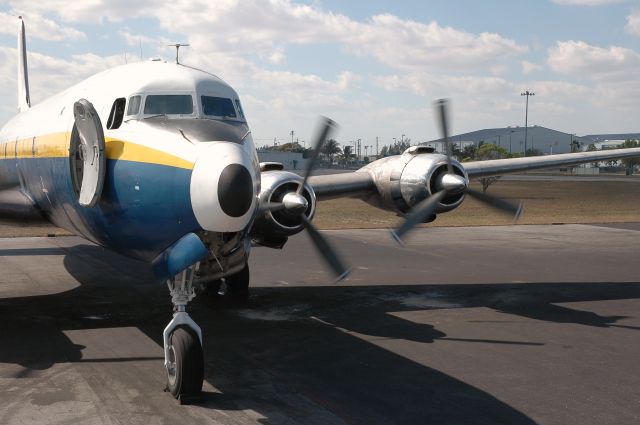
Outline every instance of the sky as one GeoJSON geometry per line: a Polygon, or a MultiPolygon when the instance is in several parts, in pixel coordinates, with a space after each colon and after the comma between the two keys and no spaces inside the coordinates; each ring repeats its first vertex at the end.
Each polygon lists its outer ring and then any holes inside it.
{"type": "Polygon", "coordinates": [[[310,139],[319,115],[329,116],[341,125],[337,139],[342,143],[361,138],[363,146],[374,146],[378,136],[380,147],[404,136],[415,143],[439,138],[432,105],[435,98],[451,98],[451,130],[453,134],[494,127],[525,125],[525,89],[535,93],[529,104],[529,123],[577,134],[640,132],[640,0],[419,0],[294,1],[290,0],[174,0],[170,2],[150,0],[1,0],[0,11],[0,125],[16,114],[17,15],[25,17],[31,97],[34,104],[100,71],[128,62],[155,58],[174,59],[175,50],[166,44],[178,42],[191,44],[181,50],[181,62],[212,72],[233,86],[239,94],[257,145],[291,141],[291,130],[299,141],[310,139]]]}

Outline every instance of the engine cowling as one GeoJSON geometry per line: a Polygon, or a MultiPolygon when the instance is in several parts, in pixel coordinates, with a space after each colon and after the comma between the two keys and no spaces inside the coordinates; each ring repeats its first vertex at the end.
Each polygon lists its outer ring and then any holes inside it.
{"type": "MultiPolygon", "coordinates": [[[[306,183],[301,193],[306,201],[306,208],[303,212],[284,208],[272,211],[267,209],[257,217],[251,232],[252,239],[259,244],[278,248],[282,247],[289,237],[302,231],[305,227],[303,219],[303,214],[309,221],[314,217],[316,206],[316,197],[312,187],[306,183]]],[[[289,195],[296,192],[303,181],[302,177],[294,173],[280,170],[274,170],[261,173],[261,191],[259,195],[259,205],[263,206],[271,204],[287,203],[289,195]]]]}
{"type": "MultiPolygon", "coordinates": [[[[377,196],[366,199],[367,202],[377,207],[396,212],[403,215],[416,205],[428,197],[442,189],[444,177],[447,173],[447,159],[445,155],[435,154],[431,148],[415,146],[406,150],[402,155],[385,158],[374,162],[363,168],[373,176],[377,190],[377,196]]],[[[446,212],[457,208],[462,202],[465,196],[464,192],[447,194],[437,206],[436,213],[446,212]]],[[[454,173],[464,178],[468,185],[468,177],[463,167],[458,161],[452,160],[452,165],[454,173]]]]}

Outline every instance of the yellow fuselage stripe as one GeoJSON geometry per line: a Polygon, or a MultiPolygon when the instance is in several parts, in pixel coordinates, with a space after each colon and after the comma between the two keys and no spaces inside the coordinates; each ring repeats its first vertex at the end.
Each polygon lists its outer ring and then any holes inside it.
{"type": "MultiPolygon", "coordinates": [[[[10,141],[0,145],[0,159],[31,158],[56,158],[69,156],[69,148],[70,132],[62,132],[39,136],[32,138],[10,141]]],[[[193,169],[193,163],[171,154],[152,148],[134,143],[112,138],[105,138],[106,157],[111,160],[122,160],[170,166],[185,169],[193,169]]]]}

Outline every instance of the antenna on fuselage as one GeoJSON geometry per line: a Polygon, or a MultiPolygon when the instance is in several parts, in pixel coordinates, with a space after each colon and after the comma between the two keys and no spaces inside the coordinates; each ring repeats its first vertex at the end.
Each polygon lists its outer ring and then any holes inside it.
{"type": "Polygon", "coordinates": [[[185,46],[190,46],[189,44],[175,43],[177,44],[172,44],[168,45],[176,48],[176,64],[179,64],[179,48],[185,46]]]}

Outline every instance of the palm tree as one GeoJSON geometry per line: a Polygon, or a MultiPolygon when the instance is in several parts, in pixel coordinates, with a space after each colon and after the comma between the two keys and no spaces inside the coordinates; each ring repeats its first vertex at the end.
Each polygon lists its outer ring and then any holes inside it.
{"type": "Polygon", "coordinates": [[[333,157],[337,154],[341,153],[342,151],[340,147],[338,142],[334,139],[329,139],[323,144],[321,152],[326,155],[329,159],[330,166],[333,162],[333,157]]]}
{"type": "Polygon", "coordinates": [[[347,164],[351,161],[352,151],[353,147],[349,145],[346,145],[343,149],[343,153],[342,155],[343,161],[347,164]]]}

